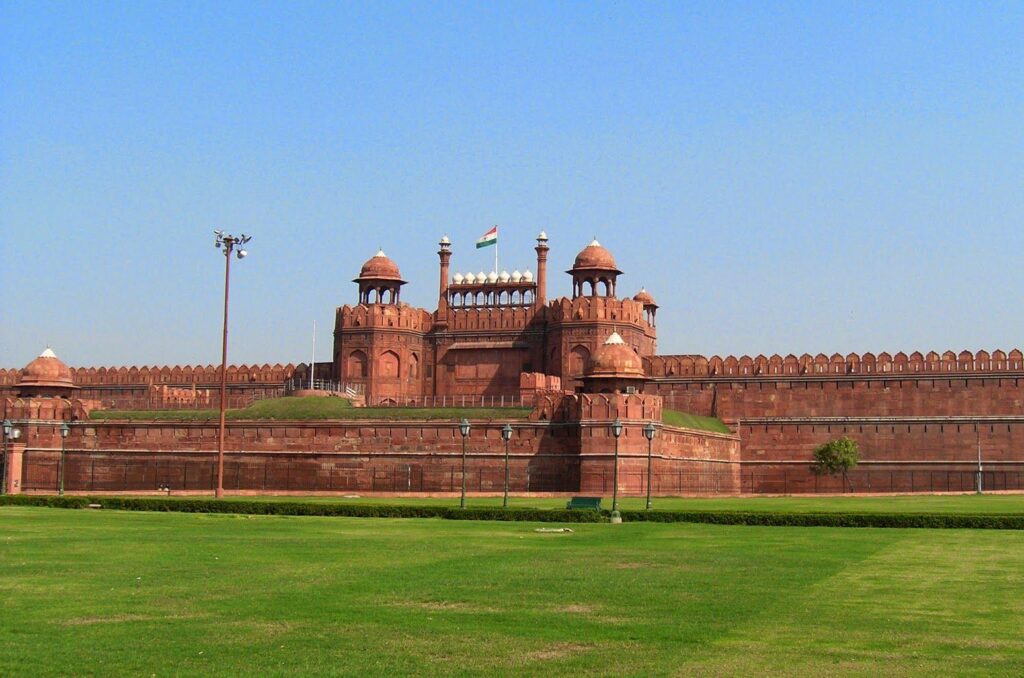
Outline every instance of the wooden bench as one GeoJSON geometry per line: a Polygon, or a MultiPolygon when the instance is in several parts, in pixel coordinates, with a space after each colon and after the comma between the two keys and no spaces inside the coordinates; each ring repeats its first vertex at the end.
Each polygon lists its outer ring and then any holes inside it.
{"type": "Polygon", "coordinates": [[[566,508],[570,510],[592,510],[601,511],[601,497],[584,497],[578,496],[572,498],[567,504],[566,508]]]}

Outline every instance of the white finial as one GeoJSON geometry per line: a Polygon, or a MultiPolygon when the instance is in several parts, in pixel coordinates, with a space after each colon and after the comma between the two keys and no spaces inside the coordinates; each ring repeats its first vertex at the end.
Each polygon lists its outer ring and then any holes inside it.
{"type": "Polygon", "coordinates": [[[595,236],[593,240],[589,243],[588,247],[599,247],[601,246],[595,236]]]}
{"type": "Polygon", "coordinates": [[[546,242],[548,239],[546,232],[542,230],[537,237],[537,240],[542,242],[546,242]]]}
{"type": "Polygon", "coordinates": [[[48,345],[43,352],[38,356],[45,358],[57,358],[56,354],[52,350],[48,345]]]}
{"type": "Polygon", "coordinates": [[[606,345],[621,345],[625,343],[621,336],[617,332],[613,332],[606,340],[604,343],[606,345]]]}
{"type": "Polygon", "coordinates": [[[374,258],[383,257],[388,256],[384,253],[383,249],[379,249],[377,253],[374,256],[374,258]]]}
{"type": "Polygon", "coordinates": [[[449,237],[445,234],[441,239],[439,244],[444,245],[449,245],[450,241],[449,237]]]}

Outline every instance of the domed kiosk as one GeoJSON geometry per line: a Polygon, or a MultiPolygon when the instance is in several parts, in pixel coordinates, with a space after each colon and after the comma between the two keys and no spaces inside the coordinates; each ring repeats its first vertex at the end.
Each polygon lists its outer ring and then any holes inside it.
{"type": "Polygon", "coordinates": [[[385,254],[383,250],[379,250],[376,254],[364,263],[357,278],[352,281],[359,285],[359,303],[368,305],[372,303],[383,304],[398,304],[400,296],[400,287],[407,283],[402,278],[397,264],[385,254]]]}
{"type": "Polygon", "coordinates": [[[589,296],[596,296],[615,297],[616,277],[621,274],[611,253],[595,239],[576,255],[573,267],[567,271],[573,278],[573,298],[584,296],[586,291],[586,285],[589,285],[589,296]],[[604,284],[604,295],[598,295],[598,284],[604,284]]]}
{"type": "Polygon", "coordinates": [[[628,346],[617,332],[613,332],[593,354],[587,364],[583,374],[584,392],[593,393],[619,393],[642,392],[643,386],[647,379],[640,356],[628,346]]]}
{"type": "Polygon", "coordinates": [[[48,346],[40,355],[23,368],[17,387],[20,397],[70,397],[79,387],[75,385],[72,379],[70,368],[58,358],[48,346]]]}
{"type": "Polygon", "coordinates": [[[633,297],[633,301],[642,303],[647,322],[653,327],[655,324],[655,319],[656,311],[659,307],[652,295],[644,288],[643,288],[633,297]]]}

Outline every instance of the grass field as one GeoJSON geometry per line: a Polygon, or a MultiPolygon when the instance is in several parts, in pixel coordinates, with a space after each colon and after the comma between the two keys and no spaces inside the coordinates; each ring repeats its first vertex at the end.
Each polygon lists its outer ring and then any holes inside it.
{"type": "Polygon", "coordinates": [[[534,524],[136,513],[0,507],[0,672],[4,675],[398,675],[835,675],[1019,675],[1024,662],[1024,533],[1005,531],[723,527],[702,525],[608,524],[572,525],[573,534],[538,534],[534,524]]]}
{"type": "MultiPolygon", "coordinates": [[[[391,407],[353,408],[347,399],[328,397],[285,397],[257,401],[247,408],[226,410],[226,418],[230,420],[337,420],[372,419],[397,420],[403,419],[420,420],[458,420],[464,417],[471,419],[525,419],[529,414],[531,408],[425,408],[391,407]]],[[[195,410],[95,410],[90,412],[90,420],[173,420],[206,421],[219,419],[219,412],[215,409],[199,409],[195,410]]]]}
{"type": "Polygon", "coordinates": [[[706,417],[669,409],[664,409],[662,415],[663,423],[674,426],[684,427],[694,429],[720,433],[730,433],[729,428],[719,419],[712,417],[706,417]]]}
{"type": "MultiPolygon", "coordinates": [[[[247,408],[226,410],[226,418],[230,420],[353,420],[357,419],[410,420],[445,420],[456,421],[464,417],[477,420],[486,419],[508,420],[525,419],[530,414],[531,408],[430,408],[388,407],[354,408],[348,399],[332,397],[284,397],[257,401],[247,408]]],[[[89,415],[92,420],[166,420],[209,421],[218,419],[220,413],[215,409],[193,409],[189,410],[92,410],[89,415]]],[[[666,424],[729,434],[729,428],[718,419],[671,410],[663,410],[663,420],[666,424]]]]}

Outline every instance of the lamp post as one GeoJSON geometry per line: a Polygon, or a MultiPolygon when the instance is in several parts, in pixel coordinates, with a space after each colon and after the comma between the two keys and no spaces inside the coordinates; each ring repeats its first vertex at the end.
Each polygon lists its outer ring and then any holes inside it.
{"type": "Polygon", "coordinates": [[[469,435],[471,428],[470,422],[464,417],[459,424],[459,428],[462,438],[462,470],[460,504],[460,508],[465,509],[466,493],[466,464],[467,460],[466,445],[466,440],[469,435]]]}
{"type": "Polygon", "coordinates": [[[615,419],[611,425],[611,432],[615,439],[613,474],[613,495],[612,512],[618,511],[618,468],[619,446],[619,438],[622,432],[623,426],[619,419],[615,419]]]}
{"type": "Polygon", "coordinates": [[[643,429],[643,433],[648,442],[647,485],[646,510],[652,509],[652,446],[653,440],[656,434],[656,429],[652,422],[648,422],[643,429]]]}
{"type": "Polygon", "coordinates": [[[63,422],[60,429],[61,443],[61,451],[59,463],[58,475],[59,487],[58,492],[60,496],[64,496],[64,484],[65,456],[66,452],[65,447],[65,440],[70,432],[70,426],[65,422],[63,422]]]}
{"type": "Polygon", "coordinates": [[[504,465],[504,485],[503,508],[508,508],[509,488],[509,442],[512,436],[513,430],[510,424],[506,422],[501,431],[501,436],[504,441],[505,452],[504,465]]]}
{"type": "Polygon", "coordinates": [[[3,448],[3,456],[0,460],[0,466],[3,466],[0,470],[0,494],[5,494],[7,485],[8,453],[8,439],[17,440],[20,438],[21,432],[10,420],[5,419],[2,424],[3,436],[4,441],[3,448]]]}
{"type": "Polygon", "coordinates": [[[983,493],[983,473],[982,458],[980,434],[980,426],[977,430],[977,474],[976,493],[980,495],[983,493]]]}
{"type": "Polygon", "coordinates": [[[240,260],[247,256],[247,251],[241,247],[251,240],[251,236],[243,235],[237,237],[218,230],[215,232],[215,248],[222,249],[225,257],[224,307],[223,320],[221,382],[219,412],[218,454],[217,471],[217,482],[215,494],[218,499],[223,497],[224,446],[225,432],[225,414],[228,322],[229,283],[231,255],[233,251],[240,260]]]}

